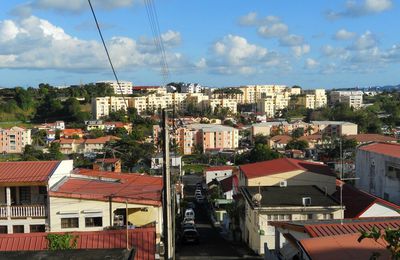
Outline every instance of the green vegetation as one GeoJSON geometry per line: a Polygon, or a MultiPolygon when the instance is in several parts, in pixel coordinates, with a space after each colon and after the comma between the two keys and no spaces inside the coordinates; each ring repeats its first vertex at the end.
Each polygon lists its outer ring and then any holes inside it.
{"type": "MultiPolygon", "coordinates": [[[[395,260],[400,259],[400,229],[392,229],[388,228],[383,231],[385,232],[381,232],[381,230],[374,226],[371,230],[372,231],[366,231],[360,230],[361,235],[358,239],[358,243],[365,239],[373,239],[379,244],[383,245],[390,252],[391,258],[391,259],[395,260]],[[386,242],[386,244],[382,244],[382,240],[386,242]]],[[[377,259],[380,257],[380,253],[374,252],[371,257],[370,259],[377,259]]]]}
{"type": "Polygon", "coordinates": [[[77,242],[78,236],[76,236],[66,233],[68,234],[49,234],[45,237],[49,242],[49,247],[48,245],[49,250],[62,250],[75,249],[77,246],[77,242]]]}
{"type": "Polygon", "coordinates": [[[296,149],[294,150],[299,150],[303,151],[309,147],[309,146],[308,142],[304,140],[292,139],[287,144],[285,149],[287,150],[296,149]]]}
{"type": "Polygon", "coordinates": [[[90,118],[89,108],[88,105],[93,97],[104,96],[108,96],[113,94],[113,90],[110,86],[103,84],[88,84],[80,86],[73,86],[61,89],[55,88],[47,84],[40,83],[38,88],[34,88],[30,87],[26,89],[20,87],[12,88],[0,89],[0,121],[6,122],[15,121],[30,122],[28,121],[45,122],[50,122],[58,120],[63,120],[67,122],[80,122],[90,118]],[[75,98],[82,98],[82,101],[79,101],[75,98]]]}
{"type": "Polygon", "coordinates": [[[185,165],[182,167],[182,171],[183,170],[187,173],[202,173],[205,167],[207,167],[207,165],[201,164],[191,164],[189,165],[185,165]]]}

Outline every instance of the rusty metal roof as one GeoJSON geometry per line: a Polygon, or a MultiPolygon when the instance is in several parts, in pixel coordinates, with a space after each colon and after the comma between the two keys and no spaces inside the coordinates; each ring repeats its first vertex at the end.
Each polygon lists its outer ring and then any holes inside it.
{"type": "Polygon", "coordinates": [[[32,182],[46,182],[50,176],[59,165],[60,161],[26,161],[22,162],[0,162],[0,185],[8,183],[12,183],[19,182],[17,183],[25,182],[23,183],[32,182]]]}
{"type": "MultiPolygon", "coordinates": [[[[85,232],[71,232],[70,234],[78,236],[77,241],[77,249],[105,249],[126,248],[126,230],[111,230],[109,231],[85,232]]],[[[33,251],[48,250],[48,241],[46,237],[48,233],[27,233],[23,234],[0,234],[0,251],[33,251]]],[[[155,228],[137,228],[139,229],[128,230],[129,236],[128,240],[130,248],[135,248],[136,254],[134,259],[144,260],[155,259],[155,243],[156,241],[155,228]]]]}

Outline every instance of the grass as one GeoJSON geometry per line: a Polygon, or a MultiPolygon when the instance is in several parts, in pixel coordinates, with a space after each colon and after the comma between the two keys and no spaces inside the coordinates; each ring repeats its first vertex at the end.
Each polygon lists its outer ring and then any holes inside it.
{"type": "Polygon", "coordinates": [[[0,162],[15,161],[19,161],[21,159],[21,155],[19,154],[1,154],[0,157],[0,162]]]}
{"type": "Polygon", "coordinates": [[[33,124],[31,123],[25,123],[21,121],[9,121],[5,122],[0,122],[0,128],[10,128],[16,126],[28,128],[32,128],[33,126],[33,124]]]}

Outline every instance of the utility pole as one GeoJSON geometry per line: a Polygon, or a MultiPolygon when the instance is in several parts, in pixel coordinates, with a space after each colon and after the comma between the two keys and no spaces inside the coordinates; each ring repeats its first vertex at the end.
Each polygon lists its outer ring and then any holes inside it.
{"type": "Polygon", "coordinates": [[[174,248],[172,236],[173,232],[172,220],[172,216],[171,193],[170,165],[169,142],[169,132],[167,108],[162,110],[163,124],[163,134],[164,139],[163,152],[163,182],[164,186],[163,193],[163,234],[165,251],[164,254],[164,259],[167,260],[173,259],[173,254],[174,248]]]}

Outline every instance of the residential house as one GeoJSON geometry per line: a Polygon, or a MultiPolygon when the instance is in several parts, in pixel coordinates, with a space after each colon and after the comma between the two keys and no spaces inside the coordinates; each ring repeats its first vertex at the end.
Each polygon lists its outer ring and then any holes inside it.
{"type": "Polygon", "coordinates": [[[49,192],[49,202],[50,232],[95,231],[99,231],[111,227],[129,225],[135,227],[145,227],[152,226],[156,228],[157,241],[159,244],[162,231],[162,205],[161,200],[162,186],[162,178],[137,174],[125,174],[112,172],[98,171],[87,169],[77,169],[71,174],[65,177],[56,184],[52,186],[49,192]]]}
{"type": "MultiPolygon", "coordinates": [[[[276,228],[275,239],[280,242],[280,238],[283,237],[289,242],[279,247],[276,247],[276,255],[281,259],[292,259],[297,257],[297,259],[330,259],[335,258],[341,253],[342,247],[338,245],[338,241],[333,238],[340,238],[346,235],[353,235],[358,238],[360,235],[360,230],[369,231],[374,226],[383,229],[387,228],[396,229],[400,229],[400,217],[391,218],[372,218],[350,219],[340,219],[322,220],[316,221],[312,220],[300,221],[288,221],[270,222],[271,227],[272,226],[276,228]],[[325,245],[325,250],[321,251],[322,257],[318,258],[308,256],[303,252],[300,242],[312,238],[330,238],[325,245]],[[323,258],[327,256],[324,252],[329,252],[329,258],[323,258]],[[337,247],[333,250],[331,247],[337,247]],[[326,250],[330,248],[332,250],[326,250]]],[[[353,251],[353,254],[348,254],[354,259],[367,259],[370,257],[362,258],[358,257],[360,253],[354,243],[345,239],[342,242],[349,242],[348,247],[344,252],[353,251]]],[[[350,259],[348,258],[339,258],[342,259],[350,259]]],[[[315,240],[318,245],[318,240],[315,240]]]]}
{"type": "Polygon", "coordinates": [[[396,204],[400,204],[400,144],[386,143],[373,143],[358,147],[356,154],[356,187],[362,190],[389,201],[396,204]]]}
{"type": "Polygon", "coordinates": [[[73,167],[73,160],[67,160],[65,161],[43,161],[9,162],[0,162],[0,233],[23,233],[44,232],[49,230],[50,221],[49,216],[49,201],[48,192],[51,187],[72,171],[73,167]]]}
{"type": "Polygon", "coordinates": [[[1,129],[0,127],[0,153],[22,153],[26,145],[30,145],[32,142],[31,133],[31,129],[26,129],[21,127],[15,126],[8,129],[1,129]]]}
{"type": "Polygon", "coordinates": [[[73,139],[82,138],[84,135],[84,133],[82,129],[76,128],[73,128],[69,129],[65,129],[60,132],[60,137],[68,139],[75,138],[73,139]]]}
{"type": "Polygon", "coordinates": [[[242,238],[252,250],[259,254],[265,254],[264,248],[270,250],[279,249],[285,242],[285,237],[275,238],[275,227],[270,225],[270,221],[287,221],[304,220],[339,219],[343,210],[338,201],[316,186],[303,185],[301,186],[290,186],[284,187],[274,186],[242,187],[241,189],[245,202],[245,219],[242,231],[242,238]]]}
{"type": "Polygon", "coordinates": [[[63,138],[53,141],[60,143],[60,149],[61,153],[66,154],[80,153],[85,154],[89,154],[104,153],[105,151],[104,149],[106,144],[113,141],[120,139],[114,136],[105,136],[97,138],[89,139],[71,139],[63,138]]]}
{"type": "MultiPolygon", "coordinates": [[[[182,155],[172,153],[169,154],[170,160],[170,170],[175,173],[179,175],[183,174],[182,171],[183,162],[182,161],[182,155]]],[[[151,160],[151,169],[155,171],[160,174],[162,174],[163,164],[164,162],[163,157],[163,153],[158,153],[158,154],[152,157],[151,160]]]]}
{"type": "Polygon", "coordinates": [[[315,185],[328,194],[333,194],[336,190],[336,177],[335,175],[328,166],[321,163],[305,161],[291,158],[280,158],[272,160],[241,165],[239,167],[240,174],[239,179],[240,186],[284,186],[315,185]]]}
{"type": "Polygon", "coordinates": [[[236,167],[232,166],[212,166],[204,169],[204,175],[206,184],[208,184],[212,181],[215,180],[220,181],[233,175],[233,174],[236,169],[236,167]]]}
{"type": "Polygon", "coordinates": [[[360,190],[349,184],[347,184],[340,180],[336,180],[337,188],[336,192],[332,195],[339,201],[342,201],[346,209],[344,213],[344,218],[359,218],[382,217],[400,217],[400,206],[375,196],[366,192],[360,190]]]}
{"type": "Polygon", "coordinates": [[[269,136],[272,134],[288,134],[291,129],[289,123],[286,121],[272,121],[274,122],[269,122],[253,124],[251,127],[251,131],[253,139],[256,135],[260,134],[265,136],[269,136]]]}
{"type": "Polygon", "coordinates": [[[267,140],[269,141],[268,142],[269,146],[271,149],[284,150],[285,150],[286,146],[292,139],[292,137],[287,135],[276,135],[267,140]]]}
{"type": "Polygon", "coordinates": [[[121,160],[117,158],[103,158],[99,159],[96,159],[93,165],[93,170],[98,171],[104,171],[117,172],[121,172],[121,160]]]}

